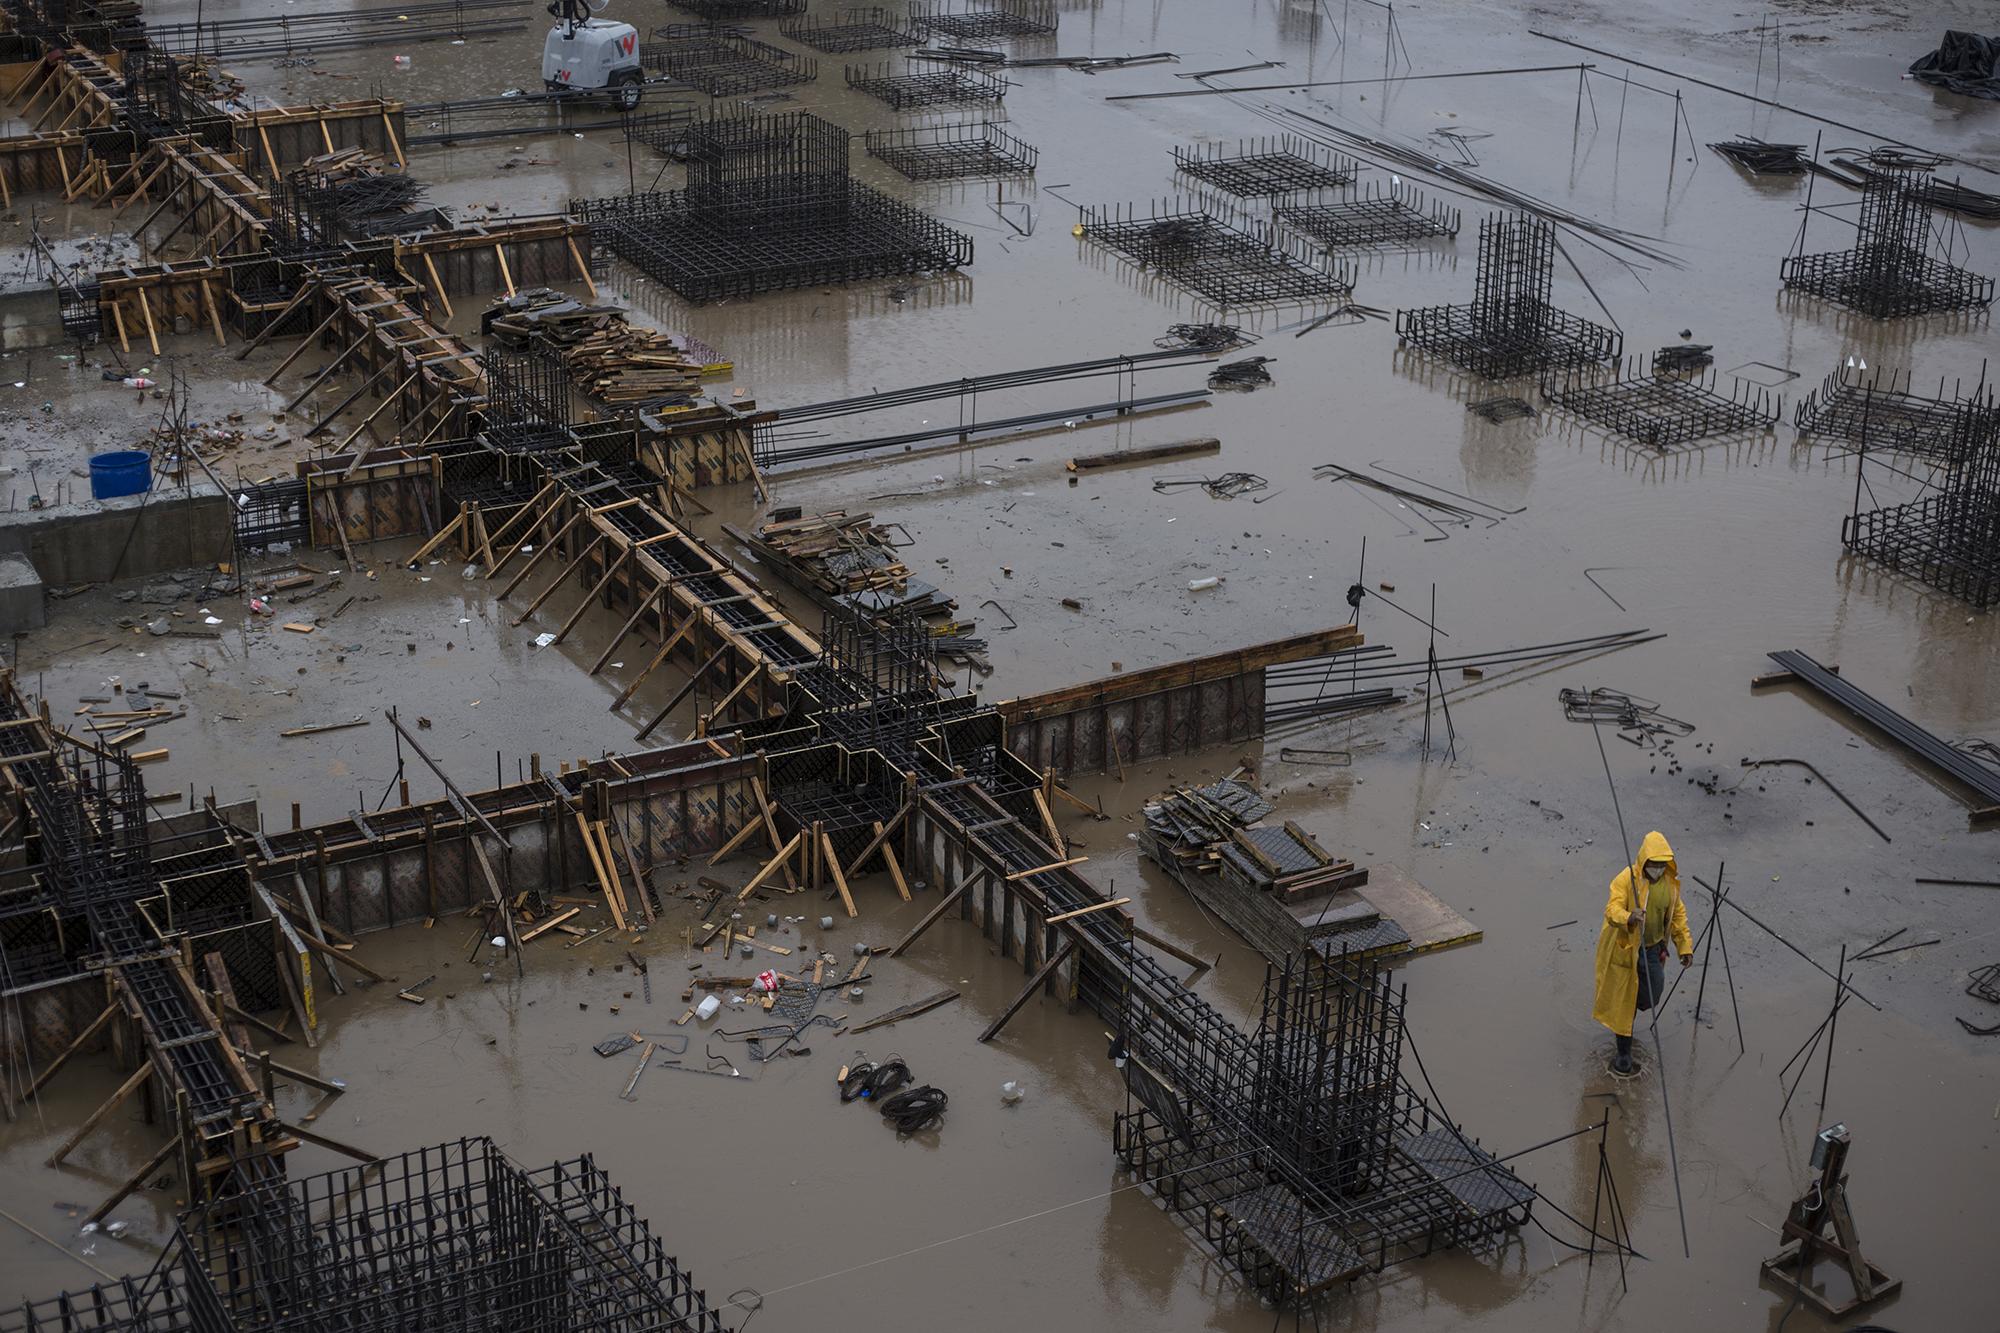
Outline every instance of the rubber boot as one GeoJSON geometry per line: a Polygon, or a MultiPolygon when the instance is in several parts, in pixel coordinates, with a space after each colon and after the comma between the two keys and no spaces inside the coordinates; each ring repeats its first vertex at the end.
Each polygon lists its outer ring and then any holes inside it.
{"type": "Polygon", "coordinates": [[[1610,1073],[1618,1077],[1632,1077],[1639,1071],[1632,1058],[1633,1038],[1628,1035],[1616,1037],[1616,1052],[1608,1067],[1610,1073]]]}

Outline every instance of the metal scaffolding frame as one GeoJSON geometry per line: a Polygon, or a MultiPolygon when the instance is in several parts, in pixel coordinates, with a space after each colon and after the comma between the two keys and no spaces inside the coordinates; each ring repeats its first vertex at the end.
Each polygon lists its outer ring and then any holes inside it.
{"type": "Polygon", "coordinates": [[[1459,209],[1431,201],[1412,187],[1399,184],[1380,192],[1371,184],[1368,189],[1346,200],[1335,202],[1287,202],[1274,209],[1278,222],[1330,248],[1358,248],[1385,249],[1418,244],[1432,239],[1456,237],[1462,218],[1459,209]]]}
{"type": "Polygon", "coordinates": [[[898,111],[918,109],[929,106],[998,103],[1004,99],[1009,86],[1006,80],[996,75],[975,69],[954,68],[932,72],[897,74],[891,64],[872,66],[845,66],[844,77],[848,87],[872,97],[898,111]]]}
{"type": "Polygon", "coordinates": [[[1496,380],[1616,360],[1622,351],[1622,334],[1556,308],[1550,303],[1555,245],[1554,227],[1549,221],[1523,214],[1494,214],[1481,220],[1475,297],[1469,305],[1400,309],[1395,318],[1399,343],[1414,345],[1483,377],[1496,380]]]}
{"type": "Polygon", "coordinates": [[[924,39],[914,26],[905,25],[891,11],[878,7],[838,10],[829,15],[805,14],[786,19],[780,26],[781,33],[787,38],[824,53],[837,54],[919,45],[924,39]]]}
{"type": "Polygon", "coordinates": [[[989,40],[1052,35],[1057,31],[1060,16],[1054,0],[998,0],[992,4],[975,4],[960,0],[911,0],[908,10],[912,23],[927,34],[962,40],[989,40]]]}
{"type": "MultiPolygon", "coordinates": [[[[1857,166],[1866,172],[1854,246],[1847,250],[1807,254],[1805,224],[1802,220],[1796,251],[1781,262],[1783,285],[1879,319],[1984,308],[1994,299],[1994,280],[1954,266],[1929,254],[1934,237],[1931,201],[1934,170],[1940,159],[1879,149],[1857,166]]],[[[1813,213],[1809,194],[1806,222],[1813,213]]]]}
{"type": "Polygon", "coordinates": [[[1727,394],[1717,392],[1717,372],[1690,375],[1660,367],[1650,357],[1629,359],[1611,379],[1572,370],[1561,379],[1544,379],[1540,388],[1544,401],[1625,437],[1659,450],[1698,443],[1717,436],[1774,429],[1782,414],[1783,397],[1738,377],[1727,394]]]}
{"type": "Polygon", "coordinates": [[[1361,168],[1357,160],[1330,151],[1295,136],[1240,141],[1233,147],[1219,143],[1173,148],[1172,153],[1178,172],[1239,197],[1263,197],[1342,187],[1353,183],[1361,168]]]}
{"type": "Polygon", "coordinates": [[[1844,440],[1866,449],[1891,450],[1918,455],[1955,466],[1968,459],[1976,442],[2000,414],[1992,384],[1980,383],[1967,393],[1961,380],[1948,393],[1942,376],[1934,398],[1913,393],[1909,371],[1889,372],[1886,384],[1881,371],[1843,367],[1829,374],[1819,387],[1798,402],[1793,422],[1800,433],[1844,440]]]}
{"type": "Polygon", "coordinates": [[[923,181],[1023,175],[1033,175],[1039,156],[1037,148],[1006,132],[996,123],[984,120],[930,125],[900,130],[871,130],[864,134],[865,151],[909,179],[923,181]]]}
{"type": "Polygon", "coordinates": [[[1186,202],[1154,201],[1143,216],[1135,205],[1080,208],[1084,237],[1192,291],[1223,310],[1258,305],[1345,300],[1353,291],[1349,276],[1311,248],[1268,223],[1245,219],[1224,219],[1186,202]]]}

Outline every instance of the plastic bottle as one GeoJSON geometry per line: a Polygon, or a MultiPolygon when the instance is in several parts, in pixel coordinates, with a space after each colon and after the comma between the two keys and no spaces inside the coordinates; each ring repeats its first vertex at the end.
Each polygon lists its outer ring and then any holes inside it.
{"type": "Polygon", "coordinates": [[[719,998],[711,994],[704,997],[696,1009],[696,1014],[698,1019],[705,1022],[713,1018],[719,1011],[721,1004],[719,998]]]}

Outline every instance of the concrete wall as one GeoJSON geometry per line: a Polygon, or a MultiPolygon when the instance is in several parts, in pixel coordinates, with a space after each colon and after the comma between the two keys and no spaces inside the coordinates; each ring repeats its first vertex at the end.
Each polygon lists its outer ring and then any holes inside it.
{"type": "Polygon", "coordinates": [[[229,496],[206,481],[184,490],[156,479],[154,493],[100,501],[85,499],[41,510],[0,513],[0,553],[26,554],[46,583],[56,586],[130,578],[212,564],[231,559],[233,518],[229,496]]]}

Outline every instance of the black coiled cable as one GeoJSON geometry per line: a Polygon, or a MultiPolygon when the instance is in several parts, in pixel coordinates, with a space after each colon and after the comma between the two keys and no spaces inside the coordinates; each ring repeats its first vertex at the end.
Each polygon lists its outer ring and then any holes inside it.
{"type": "Polygon", "coordinates": [[[913,1075],[907,1064],[899,1058],[894,1056],[879,1065],[864,1061],[852,1067],[840,1084],[841,1102],[846,1103],[856,1099],[878,1100],[912,1081],[913,1075]]]}
{"type": "Polygon", "coordinates": [[[885,1119],[894,1125],[899,1134],[913,1134],[939,1125],[948,1104],[947,1093],[931,1085],[920,1085],[882,1100],[878,1108],[885,1119]]]}

